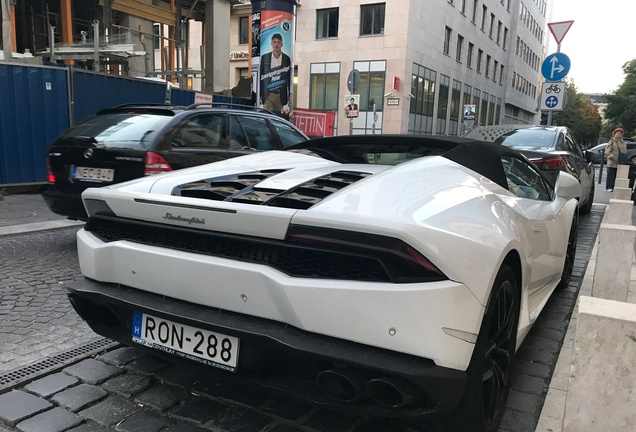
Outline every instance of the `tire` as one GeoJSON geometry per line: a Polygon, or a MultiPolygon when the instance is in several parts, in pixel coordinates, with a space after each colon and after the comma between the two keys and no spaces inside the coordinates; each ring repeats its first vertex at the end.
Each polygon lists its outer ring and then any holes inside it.
{"type": "Polygon", "coordinates": [[[578,235],[578,212],[575,212],[573,219],[568,241],[565,260],[560,282],[557,287],[559,289],[563,289],[567,287],[571,278],[572,273],[574,266],[578,235]]]}
{"type": "Polygon", "coordinates": [[[471,360],[467,370],[468,382],[463,398],[456,412],[444,418],[434,421],[426,420],[419,423],[421,425],[438,432],[497,432],[504,411],[510,386],[510,375],[515,353],[520,304],[520,296],[514,273],[505,263],[500,269],[495,280],[482,322],[471,360]]]}
{"type": "Polygon", "coordinates": [[[579,210],[580,214],[589,214],[591,211],[593,204],[595,193],[595,184],[594,179],[593,179],[590,192],[588,196],[588,198],[586,202],[579,210]]]}

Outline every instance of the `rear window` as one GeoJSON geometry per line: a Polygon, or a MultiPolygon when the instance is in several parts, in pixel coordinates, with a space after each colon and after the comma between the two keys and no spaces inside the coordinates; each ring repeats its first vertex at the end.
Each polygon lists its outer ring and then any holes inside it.
{"type": "Polygon", "coordinates": [[[90,118],[69,129],[61,138],[66,140],[74,138],[93,139],[96,144],[106,147],[145,149],[148,143],[149,135],[158,130],[164,125],[171,120],[172,116],[144,113],[105,113],[90,118]]]}
{"type": "Polygon", "coordinates": [[[508,147],[531,149],[549,149],[554,147],[555,143],[555,132],[550,130],[540,129],[518,129],[502,135],[493,142],[504,145],[508,147]]]}

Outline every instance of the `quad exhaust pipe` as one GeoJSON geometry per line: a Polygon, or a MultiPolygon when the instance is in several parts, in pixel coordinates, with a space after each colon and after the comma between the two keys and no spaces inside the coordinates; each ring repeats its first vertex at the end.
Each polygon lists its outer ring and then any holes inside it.
{"type": "Polygon", "coordinates": [[[354,402],[365,398],[366,394],[364,388],[368,378],[365,374],[360,371],[353,369],[334,369],[320,372],[317,377],[317,382],[322,391],[331,397],[342,402],[354,402]]]}
{"type": "Polygon", "coordinates": [[[389,408],[399,408],[420,401],[421,397],[421,391],[408,381],[395,377],[370,378],[367,373],[354,369],[344,368],[346,369],[333,369],[321,371],[317,377],[318,386],[326,394],[337,401],[350,403],[369,398],[379,405],[389,408]]]}
{"type": "Polygon", "coordinates": [[[390,408],[397,408],[420,401],[420,394],[414,385],[407,381],[396,377],[384,377],[369,380],[366,384],[365,388],[368,395],[375,402],[382,406],[390,408]]]}

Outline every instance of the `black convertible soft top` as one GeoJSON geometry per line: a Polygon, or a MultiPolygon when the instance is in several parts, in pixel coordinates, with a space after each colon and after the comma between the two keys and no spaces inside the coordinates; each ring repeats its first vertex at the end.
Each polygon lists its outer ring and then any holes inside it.
{"type": "Polygon", "coordinates": [[[361,156],[367,153],[381,153],[406,152],[423,156],[430,156],[439,155],[464,166],[484,176],[508,190],[508,185],[501,159],[507,155],[526,160],[525,156],[513,149],[500,145],[472,139],[459,137],[401,135],[381,135],[357,135],[328,137],[305,141],[288,148],[285,150],[297,150],[306,149],[322,157],[342,163],[367,163],[366,159],[361,156]]]}

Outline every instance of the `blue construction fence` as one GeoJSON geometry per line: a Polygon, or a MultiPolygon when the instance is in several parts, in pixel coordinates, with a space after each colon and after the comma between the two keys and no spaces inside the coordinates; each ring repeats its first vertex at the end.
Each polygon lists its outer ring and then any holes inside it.
{"type": "MultiPolygon", "coordinates": [[[[194,103],[196,92],[173,87],[167,92],[166,83],[93,72],[71,67],[28,65],[9,63],[0,63],[0,185],[46,183],[46,156],[48,147],[57,136],[71,125],[91,116],[102,109],[128,103],[170,103],[174,105],[190,105],[194,103]]],[[[217,95],[213,95],[213,102],[249,105],[250,100],[217,95]]]]}

